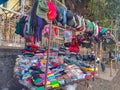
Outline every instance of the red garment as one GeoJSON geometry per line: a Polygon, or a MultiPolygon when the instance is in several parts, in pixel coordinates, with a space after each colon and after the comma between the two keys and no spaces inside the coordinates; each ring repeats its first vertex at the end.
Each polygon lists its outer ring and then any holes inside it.
{"type": "Polygon", "coordinates": [[[86,28],[86,30],[84,30],[84,33],[88,33],[89,32],[86,28]]]}
{"type": "Polygon", "coordinates": [[[101,27],[98,27],[98,32],[101,32],[101,27]]]}
{"type": "Polygon", "coordinates": [[[93,78],[93,75],[86,75],[85,77],[86,79],[90,79],[93,78]]]}
{"type": "Polygon", "coordinates": [[[79,27],[81,28],[77,28],[77,31],[82,31],[83,29],[83,27],[79,27]]]}
{"type": "Polygon", "coordinates": [[[47,4],[49,8],[48,7],[48,11],[47,15],[49,20],[54,20],[55,19],[57,15],[56,8],[55,4],[52,2],[48,1],[47,4]]]}
{"type": "Polygon", "coordinates": [[[78,53],[80,50],[79,51],[79,47],[76,36],[77,35],[73,35],[72,42],[71,41],[69,51],[72,52],[78,53]]]}
{"type": "Polygon", "coordinates": [[[35,40],[34,41],[34,36],[29,36],[26,38],[26,42],[34,42],[35,40]]]}
{"type": "Polygon", "coordinates": [[[79,53],[79,47],[70,47],[69,50],[71,52],[79,53]]]}
{"type": "Polygon", "coordinates": [[[22,50],[22,53],[26,53],[30,51],[24,50],[22,50]]]}
{"type": "Polygon", "coordinates": [[[59,64],[60,63],[51,62],[51,63],[53,67],[57,67],[59,64]]]}
{"type": "Polygon", "coordinates": [[[57,26],[53,26],[53,28],[55,32],[55,36],[59,36],[59,31],[57,26]]]}
{"type": "Polygon", "coordinates": [[[34,44],[30,44],[29,46],[33,48],[39,49],[41,47],[34,44]]]}
{"type": "Polygon", "coordinates": [[[39,48],[40,50],[40,46],[38,46],[34,44],[29,44],[30,48],[30,51],[36,52],[39,48]]]}
{"type": "Polygon", "coordinates": [[[30,83],[32,83],[32,79],[31,78],[27,78],[27,81],[30,83]]]}

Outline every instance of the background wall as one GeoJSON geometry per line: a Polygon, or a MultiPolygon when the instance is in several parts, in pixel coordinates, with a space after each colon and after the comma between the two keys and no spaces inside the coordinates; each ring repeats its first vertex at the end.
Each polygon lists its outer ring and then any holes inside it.
{"type": "MultiPolygon", "coordinates": [[[[16,61],[17,55],[18,55],[22,52],[19,51],[22,49],[15,49],[3,48],[1,49],[0,47],[0,90],[23,90],[21,89],[26,87],[24,87],[18,83],[17,79],[16,79],[12,76],[14,75],[13,70],[15,63],[15,59],[16,61]]],[[[26,88],[25,90],[27,90],[26,88]]]]}

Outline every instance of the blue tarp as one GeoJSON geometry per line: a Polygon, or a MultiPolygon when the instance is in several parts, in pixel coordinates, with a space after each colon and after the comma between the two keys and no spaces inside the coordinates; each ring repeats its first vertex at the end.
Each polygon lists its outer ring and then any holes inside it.
{"type": "Polygon", "coordinates": [[[3,4],[9,0],[0,0],[0,4],[3,4]]]}

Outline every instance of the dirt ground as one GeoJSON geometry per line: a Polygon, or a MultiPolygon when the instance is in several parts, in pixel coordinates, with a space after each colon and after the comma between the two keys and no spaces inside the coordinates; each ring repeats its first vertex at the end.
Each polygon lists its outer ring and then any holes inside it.
{"type": "MultiPolygon", "coordinates": [[[[24,87],[24,90],[28,90],[28,89],[18,83],[17,78],[16,80],[13,76],[13,70],[15,62],[16,56],[17,55],[11,55],[13,56],[9,55],[5,55],[7,56],[0,55],[0,90],[23,90],[24,87]]],[[[96,78],[96,80],[95,81],[91,80],[90,83],[90,87],[91,88],[87,89],[84,82],[79,84],[76,90],[120,90],[120,70],[119,70],[117,74],[113,79],[112,81],[109,81],[101,79],[96,78]]],[[[120,63],[119,61],[118,63],[118,67],[116,68],[120,69],[120,63]]]]}
{"type": "MultiPolygon", "coordinates": [[[[87,89],[84,87],[82,86],[84,85],[79,85],[77,89],[78,90],[120,90],[120,62],[118,62],[117,67],[117,69],[119,69],[118,73],[116,75],[112,80],[112,81],[105,80],[98,78],[97,77],[95,81],[91,80],[90,83],[90,87],[91,88],[87,89]]],[[[113,69],[114,67],[116,65],[113,65],[113,69]]],[[[108,67],[108,66],[107,65],[107,67],[108,67]]]]}

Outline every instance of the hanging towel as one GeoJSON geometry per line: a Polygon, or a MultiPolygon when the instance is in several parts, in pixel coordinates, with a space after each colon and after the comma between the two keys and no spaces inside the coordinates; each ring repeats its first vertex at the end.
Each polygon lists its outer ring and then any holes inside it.
{"type": "Polygon", "coordinates": [[[3,4],[9,0],[0,0],[0,4],[3,4]]]}
{"type": "Polygon", "coordinates": [[[48,10],[48,6],[46,0],[38,0],[38,3],[36,15],[46,20],[47,21],[48,21],[47,16],[48,10]]]}
{"type": "Polygon", "coordinates": [[[72,31],[68,30],[65,30],[64,33],[65,42],[71,42],[72,40],[72,31]]]}

